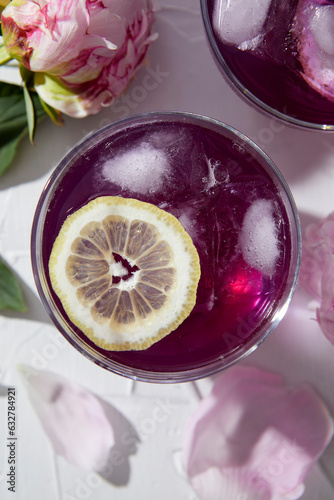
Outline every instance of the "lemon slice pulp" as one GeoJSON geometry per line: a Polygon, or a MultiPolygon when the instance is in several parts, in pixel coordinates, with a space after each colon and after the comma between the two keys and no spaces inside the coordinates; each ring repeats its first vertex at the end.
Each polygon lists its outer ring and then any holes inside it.
{"type": "Polygon", "coordinates": [[[98,346],[108,350],[141,350],[147,348],[173,331],[186,319],[195,305],[197,287],[200,276],[200,266],[197,251],[189,235],[173,215],[150,204],[133,199],[114,196],[102,196],[91,201],[68,217],[63,224],[53,246],[49,262],[49,272],[52,286],[71,321],[98,346]]]}

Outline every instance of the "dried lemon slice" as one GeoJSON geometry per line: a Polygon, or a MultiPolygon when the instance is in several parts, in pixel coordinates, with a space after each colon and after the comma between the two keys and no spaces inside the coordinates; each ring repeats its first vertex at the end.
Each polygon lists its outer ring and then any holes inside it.
{"type": "Polygon", "coordinates": [[[97,345],[107,350],[138,350],[145,349],[174,330],[187,318],[195,304],[197,287],[200,275],[199,257],[190,237],[175,217],[151,204],[128,198],[106,196],[94,199],[66,219],[54,243],[49,262],[49,272],[52,285],[71,321],[97,345]]]}

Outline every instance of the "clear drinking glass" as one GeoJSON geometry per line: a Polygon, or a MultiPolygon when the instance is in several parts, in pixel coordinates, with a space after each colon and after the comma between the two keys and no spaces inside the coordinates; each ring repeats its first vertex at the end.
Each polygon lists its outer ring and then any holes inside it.
{"type": "Polygon", "coordinates": [[[293,125],[316,130],[334,130],[334,58],[330,51],[334,40],[334,32],[331,27],[334,19],[334,7],[333,2],[318,0],[297,0],[249,1],[201,0],[202,15],[207,36],[213,56],[227,83],[243,98],[258,109],[293,125]]]}
{"type": "Polygon", "coordinates": [[[115,373],[143,381],[164,383],[188,381],[210,375],[229,366],[252,352],[278,324],[286,311],[296,285],[300,261],[301,242],[298,215],[290,190],[278,169],[260,148],[242,134],[225,124],[209,118],[188,113],[156,112],[132,117],[109,125],[87,137],[68,153],[51,175],[38,202],[32,228],[31,251],[33,272],[40,297],[50,317],[63,336],[80,352],[96,364],[115,373]],[[201,272],[195,307],[187,319],[173,332],[146,350],[119,352],[106,351],[93,344],[68,318],[50,283],[48,263],[53,243],[66,217],[92,199],[105,195],[129,197],[154,204],[176,216],[191,236],[200,258],[201,272]]]}

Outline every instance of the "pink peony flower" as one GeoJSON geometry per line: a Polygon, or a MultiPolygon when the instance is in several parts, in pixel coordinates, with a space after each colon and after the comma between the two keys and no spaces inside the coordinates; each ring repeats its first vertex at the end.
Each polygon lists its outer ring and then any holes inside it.
{"type": "Polygon", "coordinates": [[[303,253],[301,266],[300,281],[308,292],[319,301],[320,305],[317,309],[317,319],[321,329],[330,342],[334,344],[334,212],[325,219],[316,224],[312,224],[307,227],[303,244],[303,253]]]}
{"type": "Polygon", "coordinates": [[[24,66],[34,73],[34,86],[42,100],[54,108],[74,117],[81,117],[98,112],[102,106],[109,106],[125,89],[144,59],[149,45],[157,36],[151,33],[153,18],[151,0],[12,0],[1,14],[4,41],[7,52],[24,66]]]}
{"type": "Polygon", "coordinates": [[[251,367],[233,367],[216,379],[213,389],[210,395],[202,400],[198,408],[191,417],[185,432],[183,450],[184,466],[194,488],[201,500],[211,500],[215,498],[258,500],[294,500],[302,496],[304,489],[303,482],[312,466],[321,455],[333,435],[333,422],[324,404],[312,389],[306,385],[297,389],[289,389],[284,386],[280,376],[251,367]]]}

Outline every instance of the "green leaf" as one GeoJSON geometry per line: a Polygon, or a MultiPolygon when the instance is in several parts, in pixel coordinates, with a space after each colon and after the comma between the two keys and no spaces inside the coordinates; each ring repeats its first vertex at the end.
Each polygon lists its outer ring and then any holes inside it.
{"type": "Polygon", "coordinates": [[[35,126],[35,111],[32,99],[29,91],[27,87],[25,82],[23,82],[23,91],[25,103],[27,120],[28,126],[29,138],[31,143],[34,144],[33,140],[34,136],[35,126]]]}
{"type": "Polygon", "coordinates": [[[27,310],[18,281],[10,269],[6,266],[2,260],[0,260],[0,310],[6,310],[4,309],[19,311],[24,312],[27,310]]]}
{"type": "Polygon", "coordinates": [[[64,123],[62,115],[62,113],[48,104],[40,97],[40,101],[44,109],[44,110],[51,119],[55,125],[60,126],[62,126],[64,123]]]}
{"type": "MultiPolygon", "coordinates": [[[[28,133],[28,121],[26,111],[26,106],[23,88],[18,86],[0,82],[0,175],[4,173],[12,162],[19,143],[23,136],[28,133]]],[[[36,93],[32,92],[30,96],[36,119],[39,120],[46,116],[45,112],[36,93]]]]}
{"type": "Polygon", "coordinates": [[[17,149],[18,144],[22,137],[28,133],[27,126],[18,137],[17,135],[13,140],[7,142],[2,146],[0,148],[0,175],[4,173],[7,169],[14,159],[17,149]]]}

